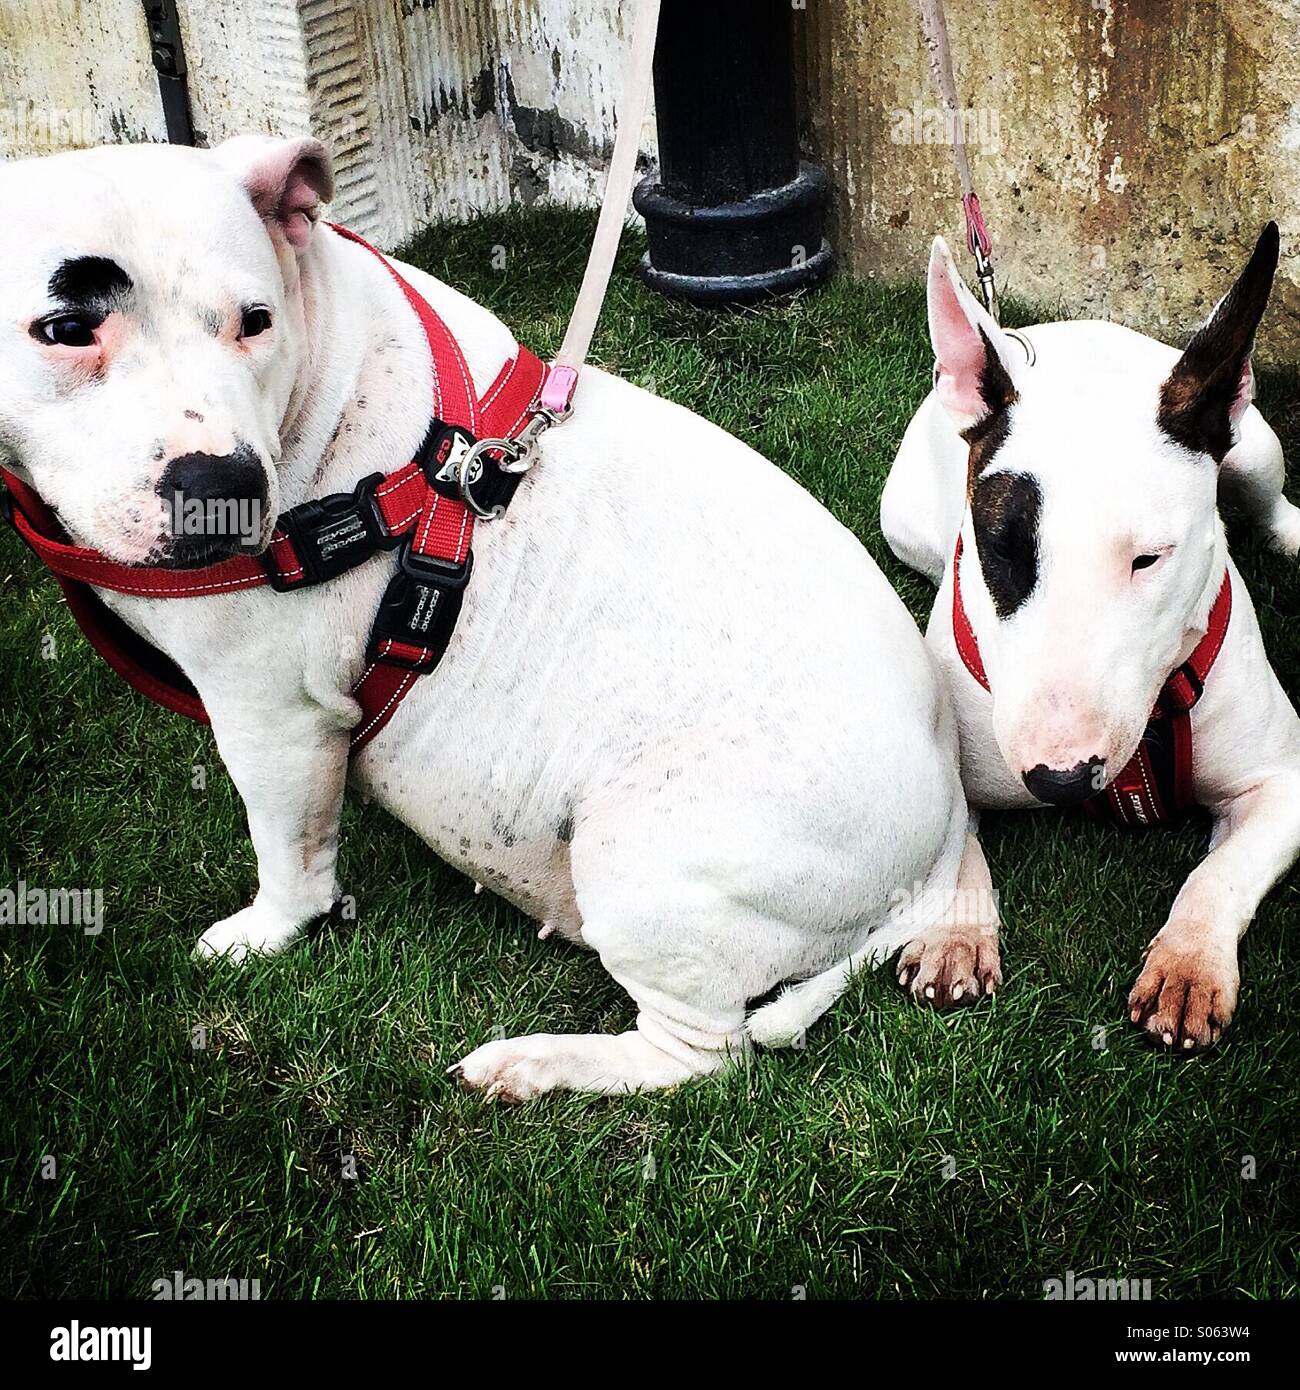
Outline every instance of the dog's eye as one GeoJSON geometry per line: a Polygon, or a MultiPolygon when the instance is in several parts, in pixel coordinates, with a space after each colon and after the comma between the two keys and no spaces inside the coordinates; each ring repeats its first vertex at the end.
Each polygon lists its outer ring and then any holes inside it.
{"type": "Polygon", "coordinates": [[[244,310],[241,317],[240,338],[245,339],[259,336],[270,328],[272,324],[272,317],[270,312],[266,307],[256,306],[244,310]]]}
{"type": "Polygon", "coordinates": [[[1132,569],[1135,573],[1140,570],[1144,570],[1153,566],[1162,558],[1160,554],[1144,554],[1135,557],[1132,563],[1132,569]]]}
{"type": "Polygon", "coordinates": [[[78,348],[93,346],[95,341],[94,332],[103,322],[102,317],[91,314],[65,314],[41,321],[33,326],[31,334],[44,344],[78,348]]]}

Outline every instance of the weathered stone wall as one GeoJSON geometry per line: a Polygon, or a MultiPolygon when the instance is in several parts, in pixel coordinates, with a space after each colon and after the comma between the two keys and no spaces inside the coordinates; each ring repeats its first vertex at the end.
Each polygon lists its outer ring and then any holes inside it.
{"type": "MultiPolygon", "coordinates": [[[[1000,280],[1009,291],[1072,313],[1111,317],[1157,335],[1178,336],[1208,311],[1243,262],[1264,222],[1275,217],[1283,233],[1283,264],[1273,305],[1260,338],[1262,355],[1293,359],[1300,354],[1300,0],[947,0],[959,92],[970,113],[972,171],[995,242],[1000,280]]],[[[918,276],[932,235],[942,231],[956,247],[963,238],[956,177],[947,145],[923,142],[937,123],[924,110],[936,106],[914,0],[808,0],[800,27],[809,140],[838,189],[836,247],[844,263],[859,274],[918,276]]]]}
{"type": "MultiPolygon", "coordinates": [[[[604,0],[180,0],[193,120],[199,142],[209,145],[238,132],[314,133],[332,147],[338,177],[337,217],[390,246],[437,216],[458,216],[519,202],[591,203],[598,198],[613,138],[615,106],[633,9],[604,0]]],[[[0,157],[42,154],[103,140],[165,140],[165,128],[140,0],[0,0],[0,157]]],[[[653,120],[648,120],[642,144],[653,148],[653,120]]]]}
{"type": "MultiPolygon", "coordinates": [[[[959,86],[970,113],[973,167],[995,240],[1002,285],[1048,306],[1111,317],[1168,337],[1187,331],[1222,292],[1265,220],[1277,217],[1284,237],[1283,275],[1261,341],[1265,356],[1300,357],[1300,0],[947,0],[959,86]]],[[[181,0],[195,127],[208,143],[238,131],[314,132],[333,147],[339,170],[338,216],[390,246],[431,218],[524,202],[593,202],[603,182],[631,4],[604,0],[181,0]]],[[[859,275],[918,276],[934,231],[960,241],[961,223],[949,147],[942,144],[914,0],[792,0],[800,48],[808,142],[838,191],[835,242],[842,263],[859,275]]],[[[162,139],[164,128],[139,0],[0,0],[0,154],[23,154],[108,139],[162,139]]],[[[653,124],[647,121],[642,148],[653,150],[653,124]]]]}

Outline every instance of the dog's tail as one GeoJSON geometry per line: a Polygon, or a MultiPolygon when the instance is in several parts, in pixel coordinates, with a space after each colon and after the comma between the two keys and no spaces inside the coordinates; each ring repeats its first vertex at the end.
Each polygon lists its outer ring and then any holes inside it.
{"type": "Polygon", "coordinates": [[[761,1046],[772,1048],[799,1045],[806,1030],[839,999],[847,987],[856,969],[869,962],[866,953],[847,959],[813,977],[785,987],[775,999],[757,1008],[745,1019],[745,1029],[751,1041],[761,1046]]]}

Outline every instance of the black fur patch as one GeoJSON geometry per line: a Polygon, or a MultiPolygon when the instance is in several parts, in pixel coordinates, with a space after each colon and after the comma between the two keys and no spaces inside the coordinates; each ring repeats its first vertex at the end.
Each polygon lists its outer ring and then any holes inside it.
{"type": "Polygon", "coordinates": [[[980,379],[980,395],[987,409],[986,414],[963,432],[962,437],[969,446],[968,479],[970,487],[988,466],[1008,436],[1010,425],[1008,410],[1018,397],[1010,377],[984,331],[979,329],[986,353],[980,379]]]}
{"type": "Polygon", "coordinates": [[[1270,221],[1259,238],[1251,259],[1209,321],[1195,334],[1162,387],[1157,418],[1160,428],[1181,446],[1221,461],[1233,444],[1229,410],[1239,388],[1243,371],[1253,348],[1255,333],[1266,307],[1279,256],[1278,226],[1270,221]]]}
{"type": "Polygon", "coordinates": [[[95,256],[82,256],[63,261],[51,275],[48,286],[50,297],[73,309],[83,309],[103,306],[105,302],[130,291],[133,285],[132,280],[116,262],[106,258],[95,256]]]}
{"type": "Polygon", "coordinates": [[[1037,481],[1028,474],[998,472],[975,479],[973,484],[971,504],[976,542],[983,575],[999,619],[1009,618],[1033,594],[1038,578],[1038,532],[1041,496],[1037,481]]]}

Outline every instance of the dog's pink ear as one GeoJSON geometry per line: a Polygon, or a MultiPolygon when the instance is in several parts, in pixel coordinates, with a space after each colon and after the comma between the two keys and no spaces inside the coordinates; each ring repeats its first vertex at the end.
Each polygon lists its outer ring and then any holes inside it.
{"type": "Polygon", "coordinates": [[[298,252],[308,245],[322,203],[331,200],[334,189],[331,162],[325,146],[313,138],[280,139],[264,136],[238,136],[217,146],[213,153],[243,184],[254,207],[274,234],[279,233],[298,252]]]}
{"type": "Polygon", "coordinates": [[[1278,225],[1271,221],[1264,229],[1245,269],[1202,327],[1198,330],[1161,388],[1158,423],[1170,437],[1195,453],[1207,453],[1220,462],[1235,442],[1235,427],[1255,395],[1251,359],[1256,331],[1265,309],[1278,263],[1280,242],[1278,225]]]}
{"type": "Polygon", "coordinates": [[[944,238],[937,236],[932,246],[927,283],[927,300],[930,335],[935,357],[935,387],[940,400],[962,435],[1008,407],[1017,397],[1001,330],[969,291],[956,268],[944,238]]]}

